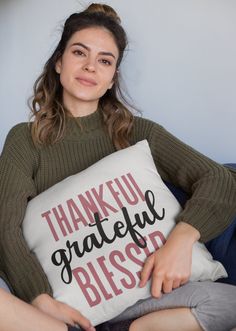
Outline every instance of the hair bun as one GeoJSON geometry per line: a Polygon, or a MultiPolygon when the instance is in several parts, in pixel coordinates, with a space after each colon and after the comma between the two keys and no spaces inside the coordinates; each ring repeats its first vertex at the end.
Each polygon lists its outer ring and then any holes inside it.
{"type": "Polygon", "coordinates": [[[88,8],[83,12],[90,13],[102,13],[108,16],[119,24],[121,23],[120,17],[119,17],[114,9],[110,6],[105,4],[97,3],[92,3],[92,4],[88,6],[88,8]]]}

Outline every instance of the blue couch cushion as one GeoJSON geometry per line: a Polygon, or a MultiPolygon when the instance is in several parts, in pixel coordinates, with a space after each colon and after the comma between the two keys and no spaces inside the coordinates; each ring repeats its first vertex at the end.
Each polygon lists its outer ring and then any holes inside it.
{"type": "Polygon", "coordinates": [[[214,239],[205,244],[206,246],[211,253],[213,258],[221,262],[224,266],[228,274],[228,278],[220,279],[217,281],[231,284],[236,285],[236,260],[235,256],[236,250],[236,217],[232,224],[220,235],[214,239]]]}

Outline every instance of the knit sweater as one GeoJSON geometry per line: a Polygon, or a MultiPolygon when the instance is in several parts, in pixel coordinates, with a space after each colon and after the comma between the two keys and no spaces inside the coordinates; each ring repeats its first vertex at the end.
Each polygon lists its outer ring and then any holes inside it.
{"type": "MultiPolygon", "coordinates": [[[[114,152],[115,148],[104,127],[100,111],[81,118],[68,118],[64,138],[53,145],[35,147],[27,123],[21,123],[12,128],[7,137],[0,160],[0,266],[1,274],[11,285],[16,295],[24,300],[29,302],[40,294],[45,293],[52,295],[52,291],[47,279],[38,261],[28,248],[23,237],[21,227],[28,201],[51,186],[69,176],[82,171],[102,158],[114,152]]],[[[187,202],[183,211],[179,214],[177,222],[184,221],[195,227],[201,233],[201,242],[206,242],[221,233],[231,222],[236,213],[236,173],[212,161],[194,150],[174,137],[158,124],[140,117],[135,118],[130,140],[131,145],[144,139],[148,141],[156,167],[163,180],[170,182],[186,191],[191,197],[187,202]]]]}

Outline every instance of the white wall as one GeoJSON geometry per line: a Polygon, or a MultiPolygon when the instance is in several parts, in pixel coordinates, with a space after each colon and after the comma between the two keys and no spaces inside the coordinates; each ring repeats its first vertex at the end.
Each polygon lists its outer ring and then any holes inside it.
{"type": "MultiPolygon", "coordinates": [[[[160,123],[177,136],[203,153],[219,162],[236,162],[236,44],[236,0],[229,0],[110,0],[104,2],[111,4],[118,11],[129,36],[129,50],[125,59],[122,70],[129,91],[136,105],[143,110],[144,116],[152,119],[160,123]]],[[[0,138],[0,152],[7,132],[15,123],[27,120],[29,112],[25,102],[32,92],[32,85],[59,38],[61,24],[70,13],[80,10],[90,2],[85,0],[0,0],[0,107],[1,111],[0,138]]]]}

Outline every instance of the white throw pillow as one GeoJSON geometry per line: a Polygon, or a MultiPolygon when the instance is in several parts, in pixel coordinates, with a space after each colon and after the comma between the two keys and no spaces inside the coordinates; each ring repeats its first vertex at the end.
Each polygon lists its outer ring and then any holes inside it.
{"type": "MultiPolygon", "coordinates": [[[[133,305],[138,300],[150,296],[150,281],[145,288],[138,288],[140,270],[144,261],[149,254],[163,245],[169,233],[175,225],[175,218],[181,210],[179,203],[164,183],[157,172],[147,140],[143,140],[132,146],[109,155],[80,173],[69,177],[34,198],[28,205],[23,225],[23,233],[30,248],[37,256],[45,272],[52,287],[55,299],[62,301],[77,309],[82,313],[95,325],[99,324],[116,316],[129,306],[133,305]]],[[[199,243],[194,244],[191,280],[200,280],[215,279],[228,276],[221,263],[214,261],[204,245],[199,243]]]]}

